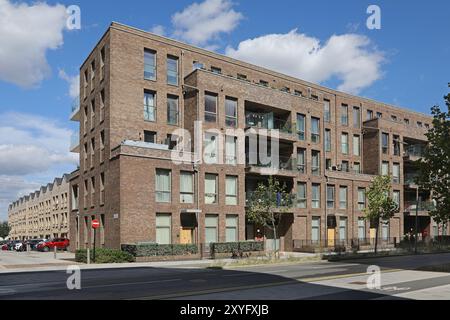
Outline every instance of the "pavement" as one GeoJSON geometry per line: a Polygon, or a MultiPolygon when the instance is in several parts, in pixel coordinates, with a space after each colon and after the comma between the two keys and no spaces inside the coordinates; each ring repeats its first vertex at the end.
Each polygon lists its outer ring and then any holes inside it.
{"type": "Polygon", "coordinates": [[[304,264],[266,265],[222,270],[218,269],[206,269],[204,265],[194,265],[190,262],[140,266],[107,268],[95,269],[82,269],[80,276],[81,290],[69,290],[67,286],[68,277],[72,276],[64,270],[52,271],[9,273],[0,274],[0,299],[23,300],[29,299],[50,300],[98,300],[102,299],[163,300],[274,300],[339,300],[343,299],[358,300],[371,300],[450,299],[450,273],[440,273],[417,271],[421,267],[450,263],[450,254],[395,257],[338,262],[319,262],[304,264]],[[368,289],[366,283],[369,278],[368,267],[376,264],[381,270],[381,286],[375,290],[368,289]]]}

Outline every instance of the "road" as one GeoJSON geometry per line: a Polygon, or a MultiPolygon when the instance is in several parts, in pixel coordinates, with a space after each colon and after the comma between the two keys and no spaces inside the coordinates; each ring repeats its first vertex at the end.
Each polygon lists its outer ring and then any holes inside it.
{"type": "Polygon", "coordinates": [[[294,265],[279,265],[251,267],[232,270],[205,269],[194,265],[184,265],[179,267],[153,268],[148,267],[136,268],[81,270],[81,290],[68,290],[66,284],[69,275],[63,271],[17,273],[13,274],[0,274],[0,299],[78,300],[117,299],[162,300],[166,299],[223,300],[248,300],[338,299],[450,299],[450,274],[415,271],[417,267],[446,263],[450,263],[450,254],[432,255],[387,258],[375,260],[361,260],[348,263],[332,263],[324,262],[294,265]],[[366,288],[367,268],[371,265],[378,265],[381,269],[382,287],[378,290],[370,290],[366,288]]]}

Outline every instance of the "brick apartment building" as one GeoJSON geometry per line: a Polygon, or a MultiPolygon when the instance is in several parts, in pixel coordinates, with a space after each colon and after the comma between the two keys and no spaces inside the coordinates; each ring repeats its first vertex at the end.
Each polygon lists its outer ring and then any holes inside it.
{"type": "Polygon", "coordinates": [[[375,175],[388,174],[393,176],[393,195],[400,205],[400,212],[380,230],[383,239],[395,238],[399,241],[414,224],[417,195],[423,199],[419,209],[420,231],[432,235],[438,233],[438,227],[430,220],[427,210],[431,198],[430,194],[419,192],[413,182],[414,172],[411,161],[418,158],[426,141],[425,134],[433,121],[429,116],[336,91],[169,39],[113,22],[107,31],[82,65],[80,72],[80,102],[74,108],[70,119],[80,122],[79,137],[75,137],[72,150],[80,153],[80,168],[71,174],[71,249],[90,246],[93,242],[91,220],[95,218],[102,222],[96,243],[117,249],[121,244],[141,242],[176,243],[202,243],[253,240],[260,236],[258,228],[246,221],[246,201],[259,182],[267,181],[266,167],[259,162],[249,162],[250,154],[248,139],[241,135],[225,136],[229,128],[245,130],[253,128],[278,129],[280,158],[276,175],[296,197],[295,206],[280,221],[281,249],[290,250],[300,241],[316,243],[375,238],[374,229],[363,218],[362,209],[366,206],[365,191],[375,175]],[[203,121],[202,143],[213,151],[206,153],[210,160],[199,164],[194,160],[179,165],[171,161],[172,149],[189,141],[175,130],[183,129],[189,131],[191,143],[195,136],[195,121],[203,121]],[[243,157],[245,162],[236,161],[243,157]]]}
{"type": "Polygon", "coordinates": [[[21,198],[8,206],[8,223],[11,228],[9,236],[11,240],[48,239],[61,237],[66,238],[69,234],[69,176],[65,175],[61,178],[56,178],[54,182],[42,187],[37,191],[21,198]]]}

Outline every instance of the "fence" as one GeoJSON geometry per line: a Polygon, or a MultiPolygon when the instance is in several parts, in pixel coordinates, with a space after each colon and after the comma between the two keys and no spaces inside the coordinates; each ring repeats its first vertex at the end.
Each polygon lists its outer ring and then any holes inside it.
{"type": "MultiPolygon", "coordinates": [[[[363,239],[349,239],[341,240],[333,239],[316,241],[310,240],[293,240],[293,252],[313,252],[313,253],[330,252],[363,251],[374,250],[375,246],[375,238],[367,238],[363,239]]],[[[377,246],[379,250],[393,249],[396,248],[399,242],[398,238],[381,238],[381,236],[378,240],[378,244],[377,246]]]]}

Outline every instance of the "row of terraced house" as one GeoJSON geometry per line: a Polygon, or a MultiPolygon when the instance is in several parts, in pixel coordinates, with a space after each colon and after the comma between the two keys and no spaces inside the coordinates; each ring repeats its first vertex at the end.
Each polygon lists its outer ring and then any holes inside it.
{"type": "Polygon", "coordinates": [[[90,226],[93,219],[101,221],[96,243],[105,247],[118,248],[123,244],[150,242],[165,244],[201,244],[266,239],[268,247],[273,246],[273,235],[246,219],[247,202],[259,183],[267,183],[268,175],[275,175],[295,197],[295,205],[279,221],[280,246],[282,250],[289,251],[308,245],[330,244],[375,238],[375,229],[364,217],[363,211],[367,204],[365,192],[376,175],[392,175],[392,195],[401,210],[379,230],[381,239],[399,241],[414,227],[417,213],[420,233],[425,236],[437,235],[443,228],[432,221],[427,211],[432,207],[432,194],[421,190],[414,183],[415,172],[413,161],[418,160],[427,143],[426,134],[432,123],[431,116],[333,90],[173,40],[113,22],[80,68],[80,98],[72,110],[71,120],[79,122],[81,128],[72,140],[71,151],[80,154],[80,167],[70,174],[70,236],[72,249],[92,246],[94,234],[90,226]],[[263,141],[278,146],[279,160],[268,163],[261,159],[260,147],[252,148],[252,141],[263,141]],[[184,158],[182,162],[172,161],[177,152],[184,158]]]}

